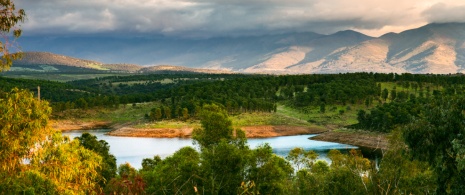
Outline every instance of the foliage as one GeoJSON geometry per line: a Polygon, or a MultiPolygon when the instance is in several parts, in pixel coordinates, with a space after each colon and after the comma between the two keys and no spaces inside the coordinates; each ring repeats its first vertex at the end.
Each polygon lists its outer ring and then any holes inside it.
{"type": "Polygon", "coordinates": [[[104,189],[105,185],[111,178],[115,177],[116,173],[117,166],[116,165],[116,157],[109,153],[110,147],[109,145],[106,141],[102,140],[98,140],[97,137],[88,133],[84,133],[79,137],[74,138],[78,140],[83,147],[96,153],[101,157],[102,157],[102,161],[101,165],[98,169],[99,174],[103,180],[99,181],[99,185],[104,189]]]}
{"type": "Polygon", "coordinates": [[[258,147],[250,152],[250,160],[246,173],[247,177],[246,178],[247,183],[253,182],[255,186],[254,192],[264,194],[284,194],[288,193],[288,185],[292,175],[293,169],[290,163],[281,157],[280,157],[272,153],[272,148],[267,144],[258,147]]]}
{"type": "Polygon", "coordinates": [[[1,166],[0,173],[0,191],[5,191],[15,193],[24,193],[47,192],[51,194],[91,194],[98,193],[100,189],[97,182],[101,179],[97,172],[102,160],[101,157],[93,152],[82,147],[77,140],[73,141],[48,127],[48,119],[51,109],[46,101],[40,101],[34,98],[32,94],[23,90],[13,89],[11,92],[7,93],[0,100],[0,126],[1,130],[0,139],[0,150],[2,151],[0,157],[1,166]]]}
{"type": "Polygon", "coordinates": [[[385,151],[381,160],[377,168],[372,170],[372,173],[370,177],[372,184],[372,191],[377,194],[432,194],[436,188],[435,180],[436,176],[433,170],[427,163],[416,160],[411,160],[411,157],[408,152],[408,148],[402,140],[402,133],[398,128],[391,134],[390,138],[389,149],[385,151]]]}
{"type": "Polygon", "coordinates": [[[142,176],[147,185],[146,192],[150,194],[195,194],[196,189],[202,182],[200,179],[200,154],[194,149],[190,147],[186,147],[179,150],[172,155],[163,160],[156,158],[152,161],[149,161],[152,159],[144,159],[145,165],[141,171],[142,176]]]}
{"type": "Polygon", "coordinates": [[[17,27],[18,23],[25,21],[26,15],[23,9],[16,10],[14,3],[10,0],[1,0],[0,3],[1,8],[0,9],[0,34],[4,40],[0,42],[0,51],[2,55],[0,62],[0,72],[5,71],[3,70],[8,70],[12,63],[12,60],[17,59],[22,55],[19,53],[10,54],[10,50],[13,45],[13,43],[8,40],[11,31],[14,38],[17,38],[21,36],[22,30],[17,27]]]}
{"type": "Polygon", "coordinates": [[[461,147],[464,139],[465,129],[464,123],[465,119],[463,112],[465,103],[464,98],[445,97],[438,97],[433,99],[427,104],[420,117],[415,119],[411,124],[406,125],[403,129],[403,134],[406,143],[412,151],[412,155],[417,159],[428,162],[434,169],[438,177],[436,193],[441,194],[451,193],[452,194],[465,194],[465,189],[463,185],[465,181],[465,170],[463,170],[463,148],[461,147]]]}
{"type": "Polygon", "coordinates": [[[36,170],[42,174],[41,176],[52,182],[56,187],[57,192],[60,194],[92,194],[101,192],[98,182],[102,179],[98,172],[102,159],[99,155],[79,145],[79,141],[75,140],[71,141],[68,137],[63,137],[61,133],[57,133],[52,136],[51,141],[42,146],[45,150],[39,150],[31,160],[29,168],[33,170],[36,170]]]}
{"type": "Polygon", "coordinates": [[[128,163],[123,164],[119,165],[117,172],[117,176],[111,179],[105,188],[105,193],[108,194],[144,194],[145,189],[146,185],[140,173],[135,169],[128,163]]]}
{"type": "Polygon", "coordinates": [[[6,93],[4,98],[0,99],[0,152],[0,165],[2,171],[17,171],[23,165],[23,160],[31,157],[30,149],[35,147],[36,144],[46,140],[48,136],[52,134],[53,130],[47,126],[51,110],[47,102],[35,99],[32,94],[24,90],[14,89],[9,93],[6,93]]]}
{"type": "Polygon", "coordinates": [[[222,139],[229,141],[233,141],[233,134],[232,121],[228,117],[227,113],[219,105],[214,104],[212,105],[205,105],[201,113],[200,112],[201,124],[202,128],[195,129],[193,133],[193,138],[195,142],[199,144],[202,149],[207,149],[215,145],[219,144],[222,139]]]}

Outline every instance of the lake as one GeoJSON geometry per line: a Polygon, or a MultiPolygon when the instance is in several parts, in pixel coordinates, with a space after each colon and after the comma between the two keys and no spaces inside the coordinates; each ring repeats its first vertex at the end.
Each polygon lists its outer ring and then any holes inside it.
{"type": "MultiPolygon", "coordinates": [[[[110,152],[116,157],[118,165],[127,162],[137,169],[141,168],[142,159],[147,158],[151,158],[156,155],[158,155],[163,158],[171,155],[176,151],[183,147],[190,146],[196,148],[193,144],[191,138],[151,138],[129,137],[121,137],[104,135],[110,130],[104,129],[98,130],[84,130],[63,132],[63,134],[71,137],[72,138],[80,136],[83,132],[87,132],[93,134],[100,140],[104,140],[110,144],[110,152]]],[[[331,149],[349,150],[347,149],[358,148],[355,146],[331,142],[328,142],[311,140],[307,139],[316,135],[298,135],[296,136],[285,136],[269,138],[252,138],[248,139],[248,143],[251,148],[255,148],[261,144],[268,143],[273,148],[273,152],[281,156],[286,156],[291,149],[297,147],[301,147],[307,150],[313,150],[319,153],[321,159],[326,159],[326,154],[331,149]]]]}

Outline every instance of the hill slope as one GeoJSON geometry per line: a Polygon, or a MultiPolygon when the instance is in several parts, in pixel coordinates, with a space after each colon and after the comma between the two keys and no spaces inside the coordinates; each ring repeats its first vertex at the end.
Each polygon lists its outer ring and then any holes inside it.
{"type": "Polygon", "coordinates": [[[45,52],[24,52],[22,58],[13,62],[13,65],[7,73],[17,72],[22,73],[48,73],[52,72],[59,73],[61,72],[72,73],[101,72],[99,73],[111,72],[134,73],[207,73],[231,73],[230,71],[222,70],[200,69],[190,68],[179,66],[164,65],[152,66],[143,66],[132,64],[104,64],[100,62],[88,60],[80,59],[72,57],[45,52]]]}

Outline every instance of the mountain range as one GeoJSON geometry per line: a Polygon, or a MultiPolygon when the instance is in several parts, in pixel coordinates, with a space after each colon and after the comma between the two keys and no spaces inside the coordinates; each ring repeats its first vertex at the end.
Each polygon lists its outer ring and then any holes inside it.
{"type": "MultiPolygon", "coordinates": [[[[25,52],[33,51],[48,52],[84,59],[84,63],[91,64],[118,64],[123,63],[134,70],[138,69],[136,64],[145,66],[165,64],[195,68],[202,68],[250,73],[302,74],[309,73],[371,72],[387,72],[434,73],[441,74],[465,72],[465,23],[446,23],[438,24],[434,23],[399,33],[389,33],[379,37],[371,37],[358,32],[347,30],[328,35],[324,35],[311,32],[255,36],[233,37],[220,37],[204,39],[181,38],[158,36],[135,36],[128,35],[114,36],[106,35],[66,36],[62,35],[50,36],[24,36],[17,40],[25,52]]],[[[73,61],[69,59],[59,63],[69,63],[73,61]]],[[[28,59],[22,59],[21,64],[27,63],[28,59]]],[[[117,65],[111,65],[116,69],[117,65]]]]}

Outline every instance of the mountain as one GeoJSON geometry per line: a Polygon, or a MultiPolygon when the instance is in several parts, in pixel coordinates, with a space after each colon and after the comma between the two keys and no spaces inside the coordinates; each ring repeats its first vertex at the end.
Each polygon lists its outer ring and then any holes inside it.
{"type": "Polygon", "coordinates": [[[178,66],[167,65],[147,66],[143,66],[132,64],[104,64],[100,62],[82,59],[45,52],[24,52],[21,59],[13,61],[13,65],[7,73],[85,73],[102,73],[109,72],[132,73],[217,73],[215,74],[224,73],[233,73],[225,70],[219,70],[201,69],[178,66]]]}
{"type": "Polygon", "coordinates": [[[362,71],[371,72],[451,73],[465,72],[465,23],[445,23],[443,24],[432,24],[399,33],[389,33],[379,37],[372,37],[350,30],[342,31],[329,35],[325,35],[309,32],[256,36],[230,37],[220,37],[205,39],[197,39],[156,36],[111,36],[107,35],[69,36],[29,36],[21,37],[18,41],[24,51],[44,51],[113,64],[121,63],[145,65],[168,64],[193,68],[203,68],[236,71],[251,73],[272,73],[283,74],[358,72],[362,71]]]}
{"type": "Polygon", "coordinates": [[[77,72],[89,72],[104,71],[127,72],[135,72],[139,71],[142,67],[138,65],[124,64],[104,64],[100,62],[95,61],[76,58],[63,55],[60,55],[47,52],[24,52],[20,60],[13,60],[13,64],[9,71],[10,72],[77,72]]]}
{"type": "MultiPolygon", "coordinates": [[[[377,38],[365,41],[355,46],[341,49],[325,57],[323,61],[317,66],[317,70],[321,72],[340,72],[342,69],[345,72],[368,71],[381,72],[400,72],[423,73],[438,73],[442,74],[464,72],[465,64],[464,58],[465,54],[465,24],[453,23],[448,24],[432,24],[416,29],[409,30],[398,34],[391,33],[377,38]]],[[[301,64],[300,69],[307,68],[306,64],[301,64]]]]}

